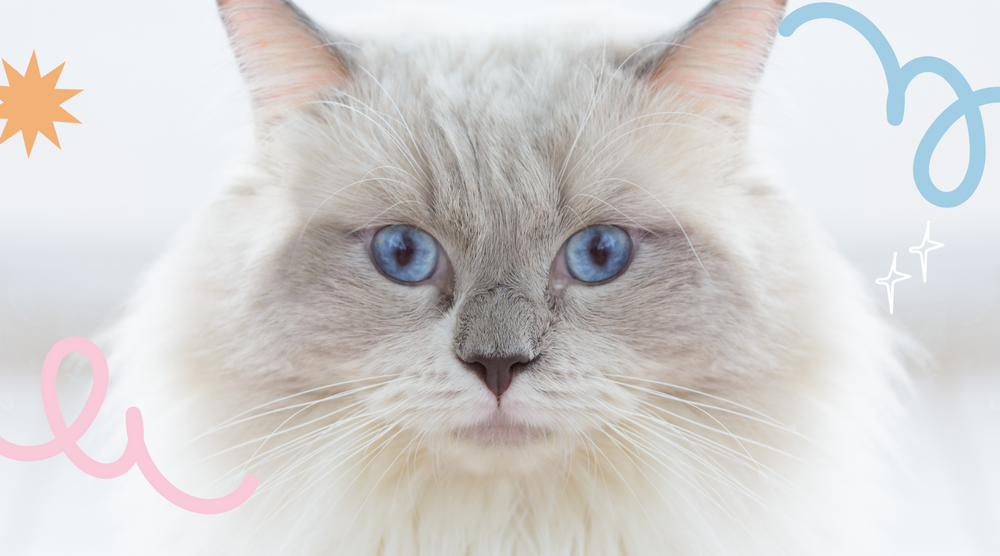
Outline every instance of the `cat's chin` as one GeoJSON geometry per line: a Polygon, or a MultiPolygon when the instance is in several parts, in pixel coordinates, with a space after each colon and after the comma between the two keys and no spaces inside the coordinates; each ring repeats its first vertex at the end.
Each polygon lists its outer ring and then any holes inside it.
{"type": "Polygon", "coordinates": [[[455,430],[453,434],[458,439],[465,442],[485,447],[511,447],[524,446],[544,441],[553,434],[549,430],[536,426],[529,425],[514,419],[507,412],[498,410],[482,420],[472,425],[455,430]]]}
{"type": "Polygon", "coordinates": [[[535,473],[541,468],[546,468],[563,459],[571,446],[563,436],[543,427],[518,422],[503,412],[498,411],[489,417],[471,425],[452,430],[449,434],[451,441],[446,444],[447,448],[438,452],[438,456],[447,461],[450,468],[478,475],[487,474],[514,474],[535,473]]]}

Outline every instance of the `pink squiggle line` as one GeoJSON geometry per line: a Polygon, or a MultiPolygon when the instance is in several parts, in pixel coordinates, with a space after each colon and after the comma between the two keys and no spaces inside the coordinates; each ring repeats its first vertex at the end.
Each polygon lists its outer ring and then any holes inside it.
{"type": "Polygon", "coordinates": [[[78,468],[93,477],[107,479],[119,477],[136,465],[153,488],[168,501],[183,509],[200,514],[216,514],[230,511],[246,502],[257,488],[258,480],[254,475],[247,475],[236,490],[220,498],[206,499],[188,495],[170,483],[155,466],[145,444],[141,412],[133,406],[126,411],[127,444],[120,458],[110,463],[97,462],[84,453],[77,443],[94,421],[104,401],[109,381],[107,361],[98,347],[84,338],[70,337],[59,341],[50,349],[44,361],[41,377],[41,390],[44,408],[54,439],[43,444],[32,446],[17,445],[0,438],[0,456],[19,461],[38,461],[48,459],[63,452],[78,468]],[[61,412],[56,389],[56,380],[59,365],[65,356],[74,352],[81,353],[89,360],[93,371],[93,386],[83,409],[75,421],[68,428],[61,412]]]}

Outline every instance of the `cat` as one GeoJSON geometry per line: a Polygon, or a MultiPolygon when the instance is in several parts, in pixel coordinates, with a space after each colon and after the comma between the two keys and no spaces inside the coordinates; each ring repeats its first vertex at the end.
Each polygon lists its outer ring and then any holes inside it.
{"type": "Polygon", "coordinates": [[[370,38],[330,34],[285,0],[219,0],[220,14],[251,94],[257,139],[252,162],[187,228],[148,274],[113,335],[110,361],[119,392],[147,416],[147,439],[155,455],[171,447],[188,446],[164,472],[201,496],[224,494],[251,471],[261,480],[258,492],[238,510],[214,517],[133,508],[133,553],[200,554],[498,555],[878,554],[879,487],[898,409],[896,389],[907,384],[900,339],[877,315],[845,260],[754,163],[746,144],[753,95],[784,10],[784,0],[715,0],[679,32],[611,39],[598,31],[467,38],[370,38]]]}

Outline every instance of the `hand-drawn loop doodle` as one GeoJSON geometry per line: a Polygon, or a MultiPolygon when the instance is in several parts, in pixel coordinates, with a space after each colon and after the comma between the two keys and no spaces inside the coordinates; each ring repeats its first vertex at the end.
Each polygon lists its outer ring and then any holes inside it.
{"type": "Polygon", "coordinates": [[[888,84],[887,117],[889,125],[898,126],[903,120],[906,89],[915,77],[924,73],[932,73],[941,77],[951,86],[957,97],[932,123],[918,145],[913,164],[913,177],[919,192],[930,203],[943,208],[957,207],[969,199],[978,187],[984,173],[986,158],[985,134],[981,106],[1000,102],[1000,87],[995,87],[973,90],[967,80],[953,65],[942,59],[929,56],[919,57],[901,66],[887,39],[870,20],[856,11],[840,4],[821,2],[807,5],[793,11],[781,22],[778,32],[787,38],[806,22],[818,19],[833,19],[847,24],[860,33],[874,49],[883,67],[888,84]],[[969,138],[969,161],[965,176],[958,187],[950,191],[942,191],[932,181],[929,170],[932,155],[948,129],[964,116],[969,138]]]}
{"type": "Polygon", "coordinates": [[[136,465],[153,488],[168,501],[183,509],[202,514],[215,514],[227,512],[243,504],[256,490],[258,479],[252,475],[246,476],[239,487],[228,495],[215,499],[203,499],[186,494],[169,482],[155,466],[144,442],[141,412],[133,406],[126,411],[127,444],[123,454],[115,462],[105,463],[94,461],[76,444],[92,424],[104,401],[109,381],[107,361],[98,347],[84,338],[70,337],[59,341],[51,348],[44,361],[41,376],[41,390],[44,409],[54,439],[43,444],[32,446],[17,445],[0,438],[0,456],[19,461],[41,461],[63,452],[79,469],[92,476],[105,479],[119,477],[136,465]],[[58,400],[56,382],[59,365],[66,355],[74,352],[81,353],[89,360],[93,373],[93,384],[83,409],[74,422],[67,428],[58,400]]]}

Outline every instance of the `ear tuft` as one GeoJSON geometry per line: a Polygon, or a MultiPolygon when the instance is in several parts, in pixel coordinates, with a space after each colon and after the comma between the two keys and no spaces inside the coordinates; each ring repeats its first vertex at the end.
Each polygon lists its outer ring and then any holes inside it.
{"type": "Polygon", "coordinates": [[[659,87],[676,87],[684,93],[745,105],[749,103],[768,56],[776,31],[784,13],[786,0],[714,0],[679,33],[651,75],[652,82],[659,87]]]}
{"type": "Polygon", "coordinates": [[[258,120],[270,120],[285,110],[308,101],[324,89],[341,85],[350,79],[349,65],[344,55],[331,45],[333,40],[289,0],[218,0],[220,13],[243,74],[251,89],[258,120]]]}

